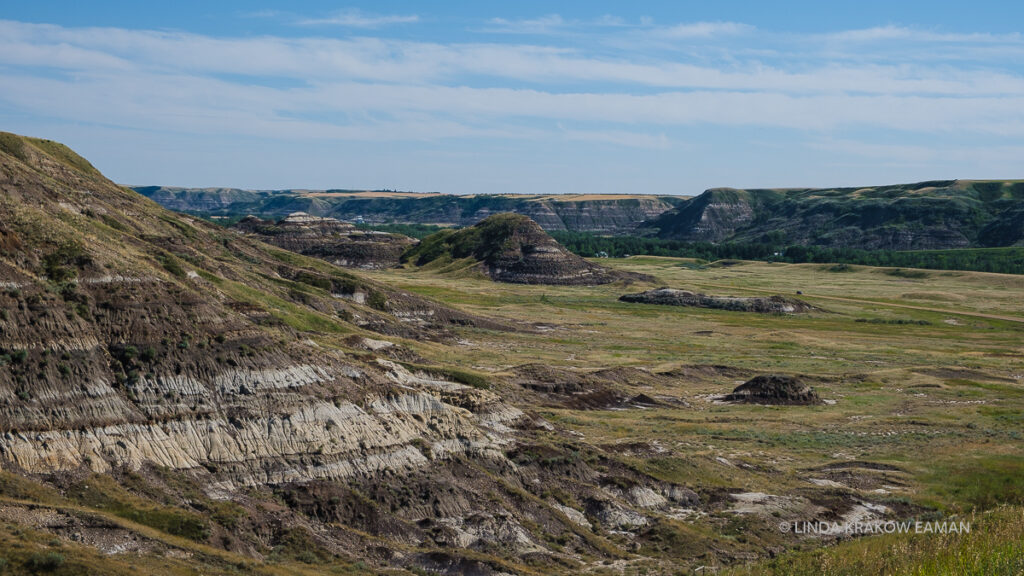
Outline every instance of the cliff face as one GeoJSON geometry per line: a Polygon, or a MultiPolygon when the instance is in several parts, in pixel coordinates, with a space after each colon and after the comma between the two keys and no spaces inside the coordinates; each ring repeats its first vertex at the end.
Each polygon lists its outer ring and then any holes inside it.
{"type": "Polygon", "coordinates": [[[376,307],[399,313],[416,304],[414,300],[388,302],[387,290],[352,277],[309,268],[210,226],[174,215],[107,181],[73,153],[52,142],[7,138],[0,168],[0,225],[7,240],[0,261],[2,291],[0,398],[0,463],[32,473],[50,473],[86,467],[98,472],[149,465],[195,471],[218,470],[209,481],[223,490],[246,485],[369,476],[385,471],[407,471],[430,462],[411,442],[430,447],[430,454],[485,453],[505,441],[491,433],[491,426],[517,414],[491,394],[456,384],[417,379],[397,365],[384,361],[355,361],[337,349],[320,347],[295,331],[307,325],[341,333],[357,328],[338,319],[341,312],[356,321],[382,316],[382,312],[356,303],[359,294],[378,294],[376,307]]]}
{"type": "Polygon", "coordinates": [[[183,189],[154,186],[136,187],[136,191],[170,210],[185,212],[215,212],[230,208],[231,206],[256,202],[265,197],[266,193],[226,188],[183,189]]]}
{"type": "Polygon", "coordinates": [[[248,216],[233,227],[260,240],[297,253],[320,258],[340,266],[372,269],[398,266],[401,254],[409,247],[417,242],[413,239],[397,234],[360,230],[350,224],[331,218],[315,217],[302,212],[295,212],[275,223],[248,216]]]}
{"type": "Polygon", "coordinates": [[[421,266],[439,261],[443,263],[472,257],[494,281],[527,284],[578,285],[606,284],[622,278],[618,274],[583,259],[565,249],[526,216],[514,214],[500,214],[488,218],[471,227],[457,231],[443,231],[424,239],[422,243],[403,257],[421,266]]]}
{"type": "Polygon", "coordinates": [[[189,189],[149,186],[134,189],[170,209],[207,215],[228,215],[253,214],[261,217],[278,219],[297,211],[349,221],[359,218],[371,223],[388,223],[437,224],[449,226],[470,226],[492,215],[510,212],[526,215],[546,230],[564,230],[610,234],[630,233],[640,224],[661,214],[683,200],[679,197],[646,195],[582,196],[483,195],[461,196],[434,194],[395,194],[368,192],[283,190],[270,192],[229,189],[189,189]]]}
{"type": "Polygon", "coordinates": [[[1018,225],[1024,194],[1024,182],[961,181],[957,180],[853,189],[747,190],[719,189],[709,190],[650,221],[648,226],[658,229],[660,237],[703,242],[760,242],[781,245],[814,245],[865,249],[914,250],[1015,245],[1024,239],[1018,225]]]}
{"type": "MultiPolygon", "coordinates": [[[[329,560],[340,566],[360,560],[367,570],[452,570],[484,574],[514,570],[524,562],[601,563],[627,554],[607,530],[640,530],[654,522],[654,514],[672,514],[701,505],[695,493],[604,458],[598,450],[504,400],[500,380],[446,373],[404,346],[369,333],[444,341],[447,324],[471,325],[483,330],[510,330],[508,325],[458,312],[332,266],[166,210],[105,178],[83,159],[59,144],[0,133],[0,494],[5,525],[66,544],[72,553],[94,545],[107,556],[129,551],[133,562],[176,562],[186,572],[237,573],[260,563],[329,560]],[[62,521],[32,524],[38,502],[62,521]],[[539,465],[535,453],[549,456],[551,464],[539,465]],[[558,487],[558,501],[544,490],[558,487]]],[[[540,232],[534,227],[513,227],[511,237],[530,241],[540,232]]],[[[493,262],[514,268],[511,252],[501,251],[493,262]]],[[[584,264],[574,275],[599,275],[603,272],[584,264]]]]}

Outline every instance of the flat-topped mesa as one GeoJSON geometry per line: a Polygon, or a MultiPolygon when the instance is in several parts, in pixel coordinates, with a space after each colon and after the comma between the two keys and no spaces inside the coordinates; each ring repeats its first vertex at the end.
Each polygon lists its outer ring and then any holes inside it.
{"type": "Polygon", "coordinates": [[[237,223],[234,228],[260,240],[290,251],[323,259],[341,266],[364,268],[386,268],[398,265],[401,254],[416,241],[403,235],[361,230],[349,223],[328,217],[314,216],[304,212],[295,212],[276,222],[261,219],[255,216],[247,216],[237,223]]]}
{"type": "Polygon", "coordinates": [[[621,295],[619,300],[625,302],[692,307],[772,314],[793,314],[820,311],[820,309],[799,299],[778,295],[767,297],[746,297],[716,296],[669,288],[659,288],[639,293],[621,295]]]}
{"type": "Polygon", "coordinates": [[[471,227],[456,231],[446,230],[426,238],[422,243],[405,254],[403,259],[421,266],[436,262],[447,262],[470,258],[476,260],[481,269],[493,280],[508,283],[564,285],[589,285],[604,284],[624,279],[624,275],[587,261],[567,250],[545,232],[537,223],[523,215],[508,213],[491,216],[471,227]]]}

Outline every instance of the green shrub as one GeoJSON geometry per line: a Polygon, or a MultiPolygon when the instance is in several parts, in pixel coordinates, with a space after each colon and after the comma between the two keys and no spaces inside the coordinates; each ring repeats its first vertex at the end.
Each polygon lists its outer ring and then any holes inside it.
{"type": "Polygon", "coordinates": [[[885,274],[897,277],[913,279],[921,279],[930,277],[929,273],[922,270],[908,270],[900,268],[893,269],[888,269],[884,271],[885,274]]]}
{"type": "Polygon", "coordinates": [[[305,272],[301,272],[295,277],[295,281],[315,287],[329,292],[332,288],[332,282],[330,279],[305,272]]]}
{"type": "Polygon", "coordinates": [[[43,264],[44,272],[49,280],[55,283],[63,283],[74,279],[77,274],[77,268],[88,264],[92,261],[81,245],[75,242],[67,242],[43,257],[43,264]]]}
{"type": "Polygon", "coordinates": [[[123,232],[127,232],[128,228],[118,220],[108,215],[104,214],[101,216],[101,220],[108,226],[116,230],[123,232]]]}
{"type": "Polygon", "coordinates": [[[0,151],[15,157],[23,161],[27,160],[24,148],[24,142],[22,138],[14,134],[4,132],[0,132],[0,151]]]}
{"type": "Polygon", "coordinates": [[[371,290],[367,297],[366,301],[369,306],[377,310],[383,311],[387,311],[387,298],[385,294],[375,290],[371,290]]]}
{"type": "Polygon", "coordinates": [[[181,265],[180,261],[175,257],[170,255],[160,255],[158,259],[163,268],[176,277],[182,278],[186,276],[186,272],[181,265]]]}
{"type": "Polygon", "coordinates": [[[33,553],[26,562],[25,567],[32,572],[48,572],[56,570],[65,564],[65,558],[63,554],[51,551],[44,553],[33,553]]]}

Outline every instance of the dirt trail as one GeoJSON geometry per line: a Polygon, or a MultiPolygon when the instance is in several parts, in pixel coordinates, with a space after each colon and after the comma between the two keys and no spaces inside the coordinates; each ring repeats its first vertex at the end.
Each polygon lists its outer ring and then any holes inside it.
{"type": "MultiPolygon", "coordinates": [[[[875,305],[885,307],[899,308],[973,317],[999,320],[1024,323],[1024,318],[1020,317],[965,311],[959,311],[942,308],[938,308],[892,303],[888,302],[844,297],[820,295],[803,292],[802,297],[806,299],[811,298],[875,305]]],[[[708,283],[700,283],[701,285],[732,290],[743,290],[761,293],[779,294],[779,290],[740,287],[708,283]]]]}

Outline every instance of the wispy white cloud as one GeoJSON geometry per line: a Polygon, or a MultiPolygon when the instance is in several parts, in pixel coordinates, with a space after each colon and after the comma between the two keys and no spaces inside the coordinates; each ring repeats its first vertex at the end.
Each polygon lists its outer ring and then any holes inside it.
{"type": "Polygon", "coordinates": [[[485,31],[495,33],[524,34],[549,34],[554,32],[563,30],[568,24],[559,14],[552,14],[536,18],[513,20],[502,18],[494,18],[489,21],[485,31]]]}
{"type": "Polygon", "coordinates": [[[922,43],[952,43],[975,44],[1010,43],[1024,43],[1024,37],[1019,33],[1003,34],[973,33],[967,34],[942,32],[931,30],[889,25],[877,27],[836,32],[820,35],[824,40],[866,43],[891,40],[908,41],[922,43]]]}
{"type": "Polygon", "coordinates": [[[697,22],[678,24],[655,30],[660,35],[676,38],[706,38],[746,34],[755,31],[754,27],[746,24],[731,22],[697,22]]]}
{"type": "Polygon", "coordinates": [[[517,19],[491,18],[480,31],[488,33],[534,35],[576,34],[588,31],[605,31],[618,28],[632,28],[648,26],[650,22],[631,23],[623,18],[612,15],[605,15],[590,20],[567,19],[558,14],[551,14],[533,18],[517,19]]]}
{"type": "Polygon", "coordinates": [[[372,29],[390,25],[417,23],[420,19],[418,15],[383,15],[365,14],[358,10],[344,10],[325,17],[311,18],[302,18],[295,20],[295,24],[303,26],[339,26],[343,27],[372,29]]]}
{"type": "MultiPolygon", "coordinates": [[[[75,28],[0,20],[0,108],[47,118],[137,130],[208,136],[236,135],[296,141],[322,139],[375,142],[502,139],[582,144],[604,143],[654,152],[675,147],[695,129],[769,128],[818,135],[848,130],[906,134],[938,141],[964,137],[1024,139],[1024,77],[1016,58],[993,59],[981,65],[923,59],[894,62],[865,59],[874,51],[892,54],[894,40],[925,51],[951,41],[994,50],[1013,50],[1022,43],[1015,35],[969,39],[896,28],[774,39],[754,27],[730,22],[697,23],[660,27],[652,23],[632,25],[611,17],[587,23],[570,22],[557,15],[529,21],[492,21],[487,25],[540,33],[600,26],[627,35],[661,33],[663,41],[694,39],[692,51],[609,52],[583,43],[486,41],[466,43],[396,40],[367,33],[358,38],[224,37],[187,33],[107,28],[75,28]],[[801,45],[837,45],[833,51],[806,51],[800,59],[786,56],[801,45]],[[703,38],[730,39],[700,53],[703,38]],[[855,46],[856,57],[844,56],[848,46],[855,46]]],[[[328,24],[369,29],[412,18],[344,13],[328,24]]],[[[883,142],[908,162],[935,162],[912,144],[883,142]]]]}
{"type": "Polygon", "coordinates": [[[0,64],[74,70],[84,75],[115,71],[146,70],[152,73],[174,72],[189,76],[230,75],[293,79],[307,84],[341,79],[408,84],[446,84],[462,82],[469,76],[488,76],[509,82],[556,86],[571,82],[586,90],[589,83],[604,85],[592,89],[598,92],[634,91],[638,88],[761,91],[804,95],[816,93],[903,94],[950,96],[995,96],[1024,94],[1024,75],[988,65],[983,68],[959,68],[946,64],[937,66],[915,63],[885,64],[821,60],[802,63],[797,67],[734,58],[718,64],[658,58],[626,60],[588,54],[585,50],[539,45],[507,44],[444,44],[371,38],[344,39],[259,37],[255,38],[220,38],[193,34],[94,28],[78,29],[0,21],[0,64]]]}

